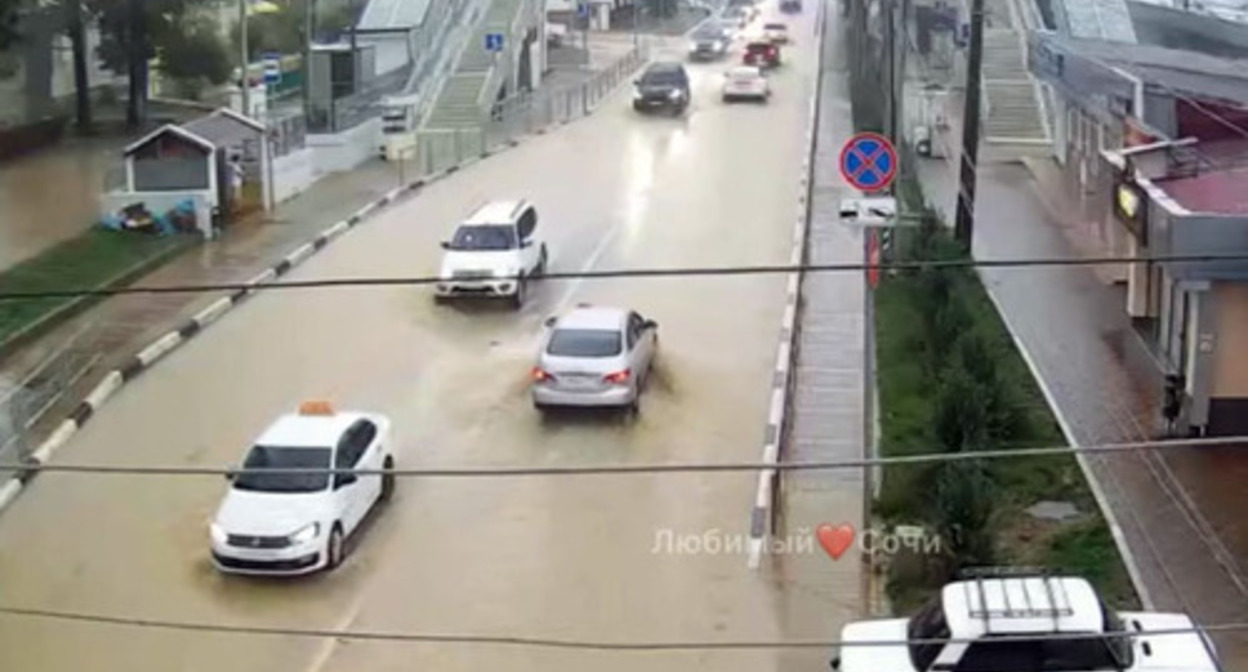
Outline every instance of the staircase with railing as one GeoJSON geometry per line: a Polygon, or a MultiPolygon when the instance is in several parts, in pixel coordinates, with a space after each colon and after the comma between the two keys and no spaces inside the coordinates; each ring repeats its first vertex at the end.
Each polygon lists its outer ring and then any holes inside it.
{"type": "Polygon", "coordinates": [[[985,102],[985,109],[983,135],[987,142],[1000,145],[1015,145],[1046,146],[1051,145],[1051,133],[1039,85],[1028,70],[1026,56],[1026,26],[1013,0],[987,0],[996,24],[984,30],[982,77],[982,96],[985,102]]]}
{"type": "Polygon", "coordinates": [[[536,19],[540,20],[540,3],[533,0],[488,0],[490,4],[464,44],[457,65],[444,84],[429,114],[422,124],[422,130],[436,131],[469,128],[480,126],[487,107],[515,67],[512,55],[536,19]],[[486,49],[486,38],[491,32],[504,35],[503,51],[493,52],[486,49]]]}

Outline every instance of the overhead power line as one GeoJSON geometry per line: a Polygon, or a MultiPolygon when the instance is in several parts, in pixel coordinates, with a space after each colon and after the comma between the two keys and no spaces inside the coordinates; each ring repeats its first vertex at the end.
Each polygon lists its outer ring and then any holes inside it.
{"type": "MultiPolygon", "coordinates": [[[[0,615],[82,622],[104,625],[259,636],[330,638],[363,641],[517,646],[521,647],[608,651],[692,651],[705,650],[822,649],[919,645],[969,644],[980,640],[951,638],[863,641],[816,640],[770,641],[735,641],[615,642],[498,635],[440,634],[355,630],[245,626],[112,615],[7,606],[0,606],[0,615]]],[[[1113,633],[1054,633],[993,636],[993,642],[1010,642],[1152,638],[1165,636],[1248,631],[1248,622],[1228,622],[1198,627],[1165,629],[1141,633],[1132,631],[1113,633]]]]}
{"type": "MultiPolygon", "coordinates": [[[[891,261],[874,264],[860,262],[829,264],[735,266],[723,267],[683,267],[664,269],[626,269],[606,271],[549,272],[535,278],[541,280],[754,275],[839,272],[860,272],[868,270],[916,270],[966,268],[1041,267],[1113,265],[1140,263],[1210,263],[1230,261],[1248,261],[1248,253],[1221,255],[1156,255],[1073,258],[1053,257],[983,260],[964,259],[948,260],[891,261]]],[[[451,280],[435,276],[329,278],[300,281],[221,283],[155,286],[133,286],[106,288],[0,292],[0,301],[96,296],[100,297],[136,294],[159,294],[200,293],[226,291],[249,292],[283,289],[383,286],[410,286],[431,285],[451,280]]],[[[499,280],[518,280],[517,276],[499,276],[493,278],[499,280]]]]}
{"type": "MultiPolygon", "coordinates": [[[[1145,450],[1166,450],[1248,444],[1248,435],[1180,440],[1148,441],[1096,444],[1077,447],[1059,446],[955,452],[932,452],[916,455],[832,461],[763,463],[746,462],[538,467],[440,468],[382,470],[378,469],[322,468],[247,468],[246,472],[256,474],[324,474],[391,475],[403,477],[469,477],[578,476],[589,475],[709,472],[845,470],[879,466],[892,466],[1056,455],[1129,453],[1145,450]]],[[[242,473],[241,467],[142,466],[66,464],[38,464],[0,463],[0,470],[60,472],[123,475],[225,475],[242,473]]]]}

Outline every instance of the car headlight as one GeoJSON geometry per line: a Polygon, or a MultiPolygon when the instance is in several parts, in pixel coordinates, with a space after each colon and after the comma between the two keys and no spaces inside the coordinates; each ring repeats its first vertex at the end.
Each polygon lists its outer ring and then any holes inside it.
{"type": "Polygon", "coordinates": [[[215,543],[222,544],[227,543],[228,535],[221,526],[214,522],[210,524],[210,534],[212,539],[215,543]]]}
{"type": "Polygon", "coordinates": [[[689,51],[694,52],[692,51],[697,51],[699,44],[696,42],[690,42],[689,45],[689,51]]]}
{"type": "Polygon", "coordinates": [[[319,523],[314,522],[298,530],[287,537],[292,545],[300,545],[311,541],[319,535],[320,527],[319,523]]]}
{"type": "Polygon", "coordinates": [[[683,96],[683,91],[679,89],[676,89],[670,92],[669,97],[674,100],[679,99],[683,96]]]}
{"type": "Polygon", "coordinates": [[[713,46],[714,50],[719,51],[724,49],[724,45],[723,42],[719,41],[714,41],[713,46]]]}

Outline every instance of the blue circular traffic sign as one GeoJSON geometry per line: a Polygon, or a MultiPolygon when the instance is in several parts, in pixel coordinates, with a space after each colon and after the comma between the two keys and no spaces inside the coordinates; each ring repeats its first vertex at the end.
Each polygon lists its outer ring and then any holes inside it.
{"type": "Polygon", "coordinates": [[[839,163],[843,178],[853,187],[864,192],[874,192],[886,189],[896,176],[898,163],[896,151],[889,140],[883,136],[875,133],[864,132],[855,135],[847,141],[841,152],[839,163]]]}

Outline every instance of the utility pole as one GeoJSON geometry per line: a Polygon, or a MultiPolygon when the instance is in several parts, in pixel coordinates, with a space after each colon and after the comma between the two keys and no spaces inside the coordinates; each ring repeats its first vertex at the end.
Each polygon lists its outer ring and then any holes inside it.
{"type": "Polygon", "coordinates": [[[983,41],[983,0],[973,0],[970,19],[970,39],[962,135],[963,144],[960,165],[960,185],[956,215],[955,234],[957,239],[969,253],[972,247],[974,224],[973,219],[976,182],[977,153],[979,141],[981,105],[981,80],[983,41]]]}
{"type": "Polygon", "coordinates": [[[250,118],[251,112],[250,98],[251,88],[249,70],[250,61],[249,52],[249,42],[248,35],[249,31],[248,20],[248,0],[238,0],[240,44],[240,83],[242,114],[250,118]]]}
{"type": "Polygon", "coordinates": [[[304,43],[303,47],[302,88],[305,116],[305,123],[310,122],[312,118],[311,91],[313,43],[315,27],[315,0],[304,0],[304,24],[303,33],[304,43]]]}
{"type": "Polygon", "coordinates": [[[146,9],[144,0],[129,0],[127,22],[127,60],[129,100],[127,106],[127,127],[136,130],[140,128],[146,117],[145,103],[147,96],[148,80],[147,76],[148,58],[148,39],[146,27],[146,9]]]}
{"type": "Polygon", "coordinates": [[[75,85],[76,118],[78,131],[85,134],[93,130],[87,61],[87,50],[81,0],[66,0],[64,7],[67,12],[68,30],[72,48],[73,70],[75,85]]]}

